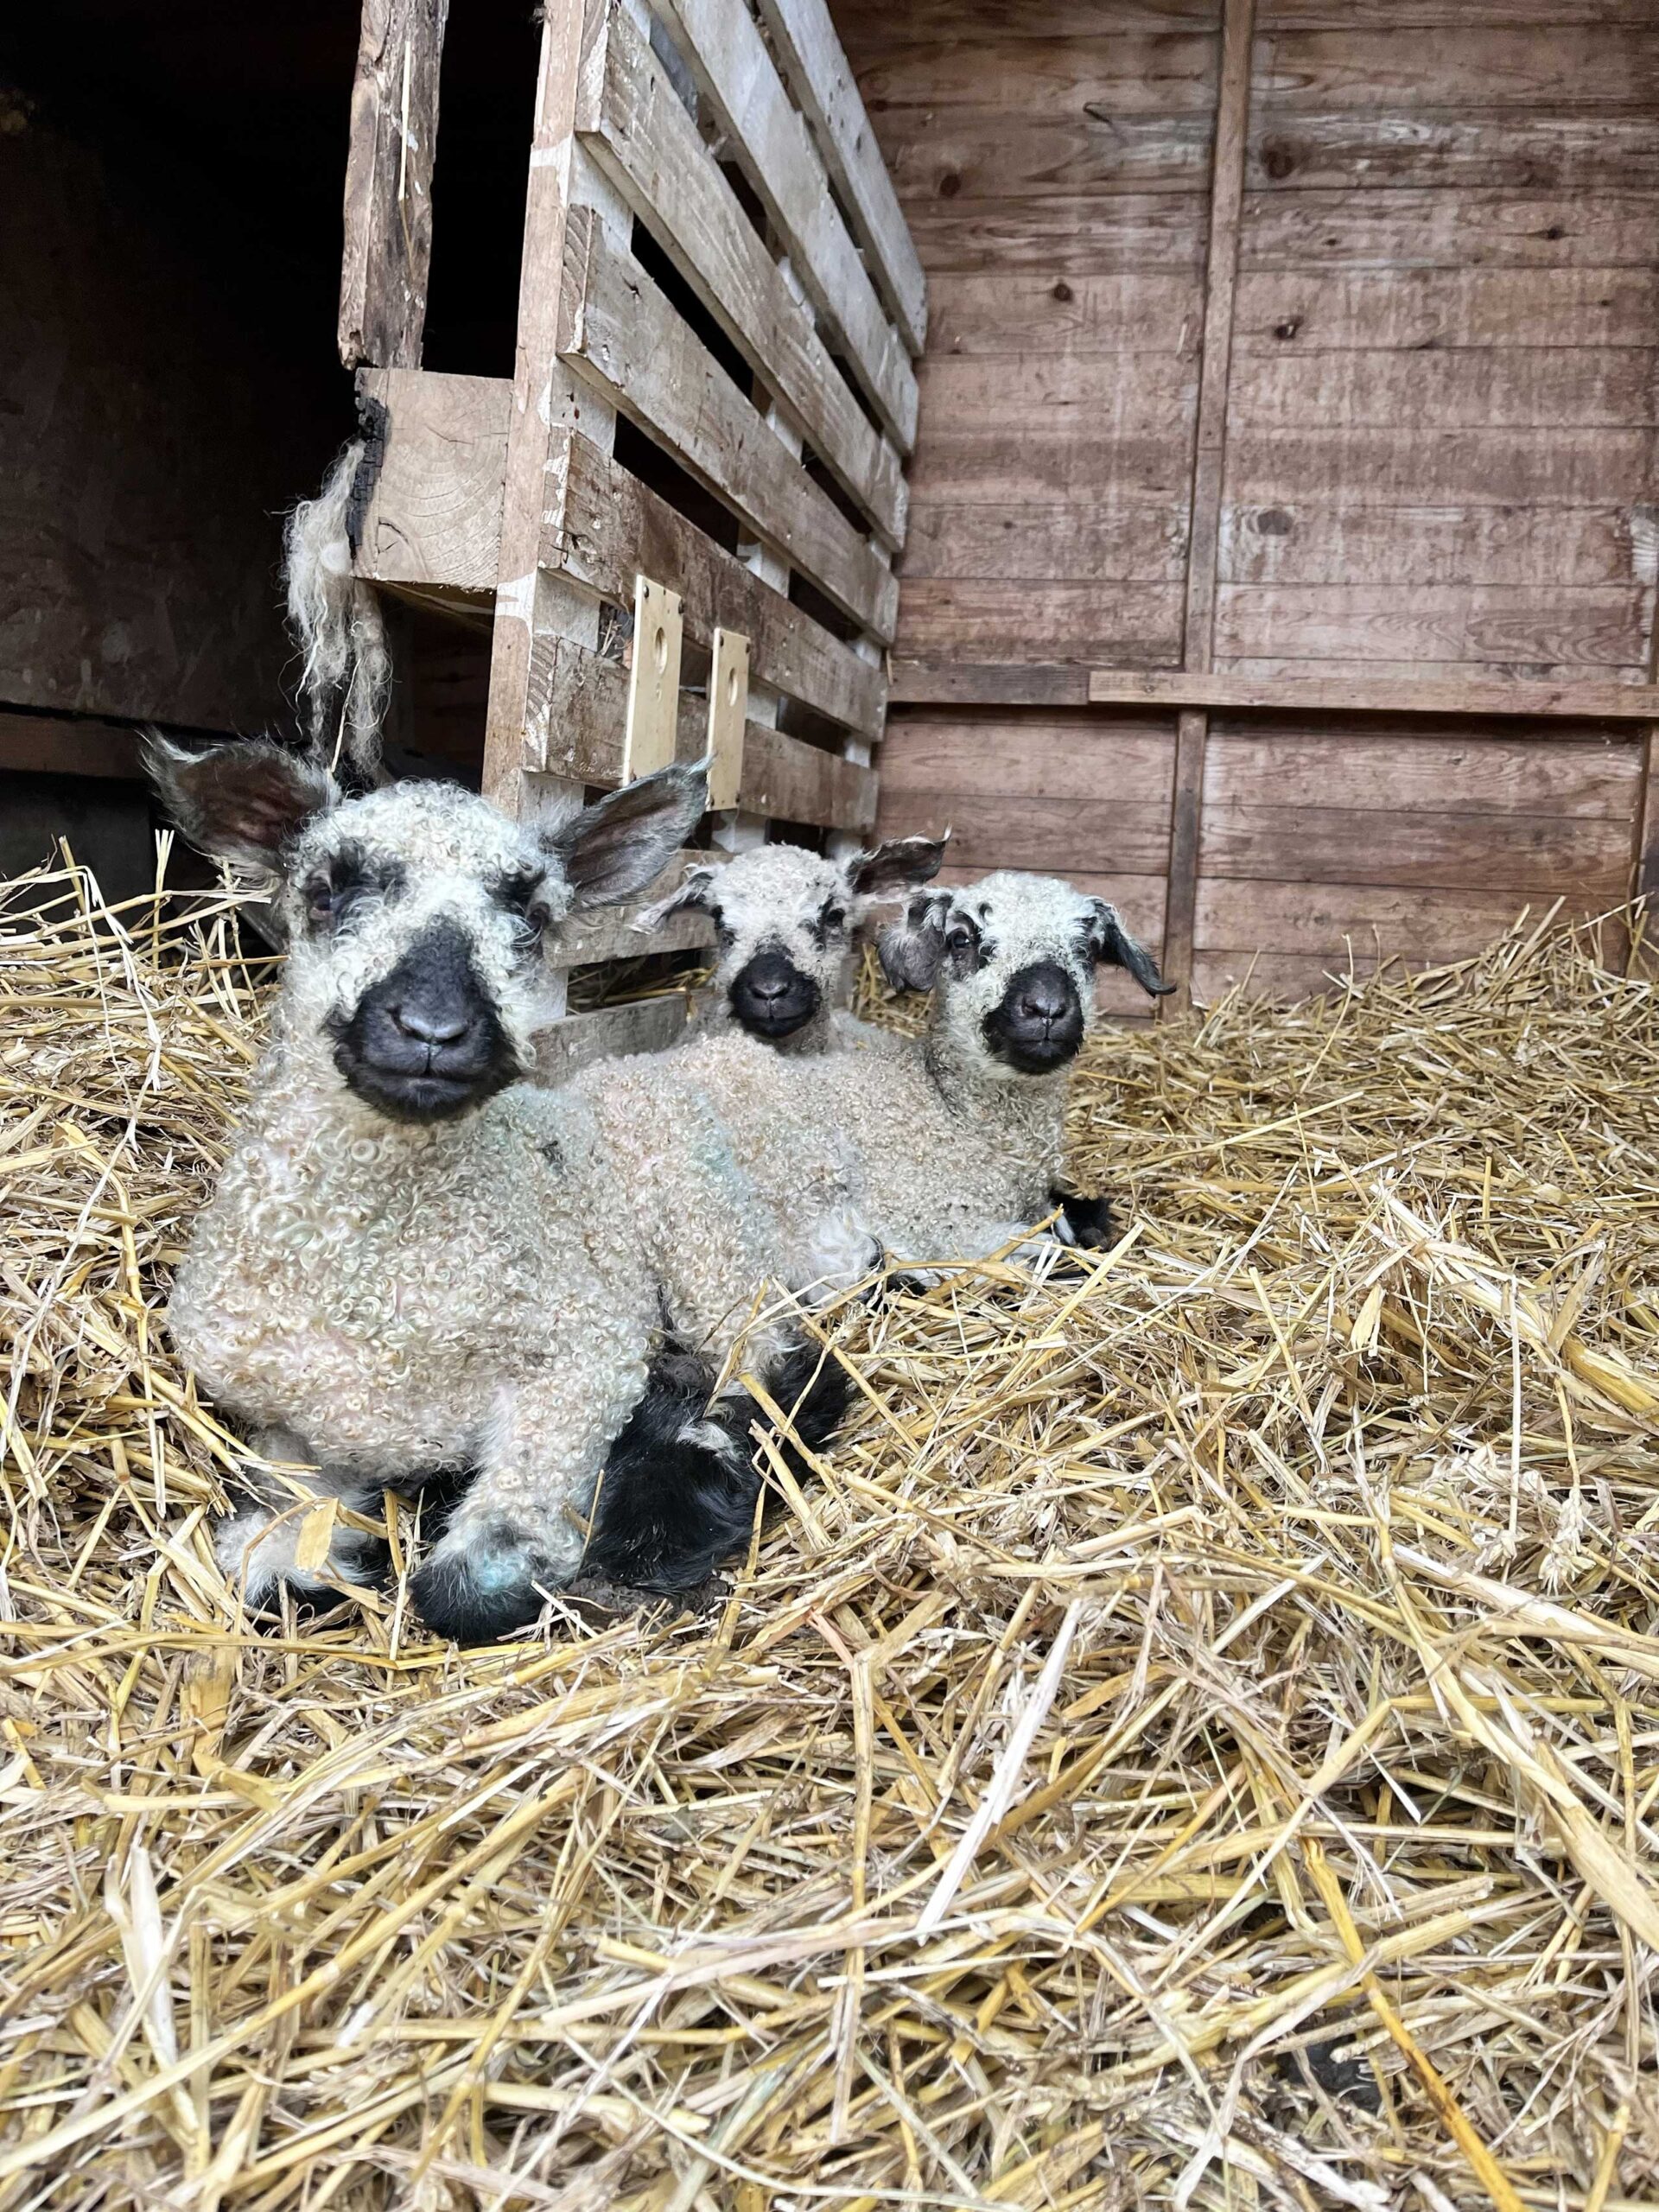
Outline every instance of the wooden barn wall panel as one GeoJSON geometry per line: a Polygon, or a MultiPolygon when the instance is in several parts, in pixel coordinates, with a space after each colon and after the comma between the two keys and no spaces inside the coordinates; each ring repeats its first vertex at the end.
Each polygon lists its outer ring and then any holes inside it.
{"type": "Polygon", "coordinates": [[[1268,5],[1260,13],[1243,226],[1217,639],[1217,666],[1261,676],[1321,667],[1391,675],[1440,671],[1643,680],[1652,633],[1659,279],[1659,25],[1649,10],[1406,10],[1397,16],[1268,5]]]}
{"type": "Polygon", "coordinates": [[[1179,664],[1220,0],[1157,0],[1104,10],[1066,0],[969,0],[949,9],[841,0],[836,17],[929,279],[931,335],[919,370],[920,410],[894,657],[895,690],[918,668],[932,677],[969,661],[984,670],[1179,664]]]}

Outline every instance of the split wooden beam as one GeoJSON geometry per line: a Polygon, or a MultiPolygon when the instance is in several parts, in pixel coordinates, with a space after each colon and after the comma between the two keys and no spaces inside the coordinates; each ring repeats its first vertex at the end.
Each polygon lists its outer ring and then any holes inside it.
{"type": "Polygon", "coordinates": [[[350,369],[366,363],[385,367],[419,367],[431,256],[433,175],[439,113],[439,76],[449,0],[363,0],[359,41],[353,92],[344,210],[344,236],[338,333],[340,358],[350,369]]]}
{"type": "MultiPolygon", "coordinates": [[[[1249,111],[1255,0],[1224,0],[1221,63],[1213,153],[1200,378],[1190,513],[1183,659],[1187,671],[1207,672],[1212,665],[1221,511],[1224,488],[1231,349],[1249,111]]],[[[1208,721],[1204,709],[1188,705],[1179,713],[1173,779],[1170,843],[1162,970],[1174,994],[1162,1004],[1175,1008],[1190,1004],[1202,827],[1202,802],[1208,721]]]]}

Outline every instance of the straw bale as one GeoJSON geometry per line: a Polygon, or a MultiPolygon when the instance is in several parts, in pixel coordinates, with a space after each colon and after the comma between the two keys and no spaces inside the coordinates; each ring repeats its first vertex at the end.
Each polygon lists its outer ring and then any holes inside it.
{"type": "MultiPolygon", "coordinates": [[[[1551,2207],[1618,2212],[1659,2190],[1653,1976],[1659,1944],[1659,995],[1599,965],[1592,938],[1525,925],[1459,969],[1351,983],[1289,1013],[1230,997],[1205,1014],[1096,1039],[1076,1082],[1077,1173],[1120,1200],[1124,1235],[1110,1254],[983,1268],[826,1318],[859,1386],[857,1415],[711,1614],[672,1619],[577,1618],[493,1654],[434,1647],[396,1588],[271,1632],[241,1619],[206,1536],[241,1447],[182,1375],[163,1321],[168,1270],[217,1166],[256,1053],[269,976],[241,954],[227,899],[99,913],[90,881],[70,867],[19,887],[0,920],[0,1287],[8,1529],[0,1607],[0,2206],[567,2208],[567,2212],[808,2212],[811,2207],[1551,2207]]],[[[387,1506],[405,1567],[418,1532],[387,1506]]]]}

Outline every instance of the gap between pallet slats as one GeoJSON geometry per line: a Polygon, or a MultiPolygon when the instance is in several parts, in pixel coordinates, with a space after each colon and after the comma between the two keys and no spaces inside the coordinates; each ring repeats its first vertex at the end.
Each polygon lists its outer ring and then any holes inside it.
{"type": "Polygon", "coordinates": [[[817,334],[810,315],[792,294],[674,91],[664,67],[626,16],[613,13],[585,63],[575,127],[585,143],[755,371],[795,411],[807,437],[845,491],[868,515],[890,547],[903,543],[906,495],[896,450],[872,427],[817,334]]]}
{"type": "Polygon", "coordinates": [[[902,338],[889,321],[852,237],[836,207],[824,168],[800,114],[793,108],[755,22],[734,0],[663,0],[666,15],[711,111],[743,159],[745,169],[815,306],[842,346],[857,378],[903,454],[914,444],[918,402],[916,381],[902,338]]]}
{"type": "Polygon", "coordinates": [[[927,332],[926,282],[891,180],[825,0],[760,0],[760,14],[798,101],[814,128],[818,147],[853,222],[875,281],[912,354],[921,354],[927,332]]]}

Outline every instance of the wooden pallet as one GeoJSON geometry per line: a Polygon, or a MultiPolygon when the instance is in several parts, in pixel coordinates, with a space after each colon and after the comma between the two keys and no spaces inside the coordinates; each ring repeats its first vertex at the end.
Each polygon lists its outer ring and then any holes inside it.
{"type": "MultiPolygon", "coordinates": [[[[500,380],[429,372],[420,368],[445,0],[365,0],[353,119],[340,325],[341,353],[385,417],[385,450],[361,529],[359,573],[391,593],[490,627],[493,645],[483,787],[507,811],[529,819],[623,777],[628,671],[601,646],[602,610],[631,610],[641,574],[678,595],[686,651],[675,752],[695,758],[706,743],[708,663],[719,630],[748,639],[749,691],[734,803],[716,819],[715,843],[736,850],[781,817],[855,842],[871,829],[897,597],[892,560],[903,544],[925,301],[921,269],[823,0],[549,0],[543,29],[524,240],[516,376],[500,380]],[[617,421],[626,419],[732,518],[730,550],[616,457],[617,421]],[[684,313],[635,251],[639,230],[667,257],[696,305],[684,313]]],[[[563,1062],[584,1056],[588,1038],[616,1051],[668,1041],[673,1020],[661,1000],[567,1020],[550,1050],[563,1062]]],[[[566,966],[609,957],[572,941],[566,966]]]]}

